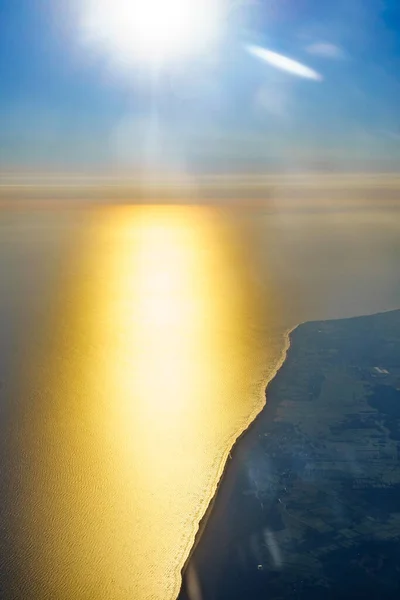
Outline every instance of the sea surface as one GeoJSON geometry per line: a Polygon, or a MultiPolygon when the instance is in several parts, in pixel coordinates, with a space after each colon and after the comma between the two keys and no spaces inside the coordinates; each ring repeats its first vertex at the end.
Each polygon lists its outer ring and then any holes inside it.
{"type": "Polygon", "coordinates": [[[63,599],[168,600],[176,597],[180,584],[180,571],[193,543],[198,525],[215,490],[231,445],[263,407],[265,386],[275,372],[285,348],[285,332],[301,321],[367,314],[400,306],[400,210],[313,210],[289,212],[186,206],[123,206],[4,209],[0,214],[0,595],[1,599],[63,599]]]}

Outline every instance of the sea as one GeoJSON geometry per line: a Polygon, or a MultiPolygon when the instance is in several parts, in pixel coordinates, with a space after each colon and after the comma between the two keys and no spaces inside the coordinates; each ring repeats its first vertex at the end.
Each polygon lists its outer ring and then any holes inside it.
{"type": "Polygon", "coordinates": [[[193,544],[198,524],[215,492],[233,442],[247,428],[266,401],[264,390],[284,356],[287,331],[300,322],[373,313],[400,307],[400,210],[377,207],[292,209],[190,205],[74,205],[73,209],[64,204],[2,208],[0,219],[0,597],[6,599],[174,600],[179,592],[181,569],[193,544]]]}

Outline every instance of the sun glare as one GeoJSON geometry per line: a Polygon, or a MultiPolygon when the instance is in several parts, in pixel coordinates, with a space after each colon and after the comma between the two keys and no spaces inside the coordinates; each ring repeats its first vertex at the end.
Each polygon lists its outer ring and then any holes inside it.
{"type": "Polygon", "coordinates": [[[216,38],[221,22],[222,0],[87,0],[85,4],[84,17],[84,34],[88,40],[99,43],[121,61],[150,61],[163,62],[180,58],[207,49],[216,38]]]}

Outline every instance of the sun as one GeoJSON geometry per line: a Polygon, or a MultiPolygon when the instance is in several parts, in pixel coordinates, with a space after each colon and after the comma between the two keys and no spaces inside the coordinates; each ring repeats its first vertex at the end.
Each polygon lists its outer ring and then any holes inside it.
{"type": "Polygon", "coordinates": [[[118,59],[129,62],[134,61],[164,62],[179,59],[208,49],[215,40],[221,27],[223,0],[87,0],[84,4],[83,22],[85,38],[100,44],[118,59]]]}

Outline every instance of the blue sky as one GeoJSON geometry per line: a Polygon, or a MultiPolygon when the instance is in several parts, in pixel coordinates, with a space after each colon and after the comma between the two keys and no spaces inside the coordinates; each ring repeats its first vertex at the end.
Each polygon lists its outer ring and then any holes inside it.
{"type": "Polygon", "coordinates": [[[31,166],[82,169],[117,167],[130,168],[144,162],[172,169],[222,169],[306,168],[317,165],[339,168],[396,168],[400,161],[400,8],[397,0],[268,0],[244,3],[232,13],[225,29],[225,37],[218,49],[173,69],[165,68],[155,82],[146,69],[136,65],[117,66],[102,48],[83,44],[79,7],[84,0],[0,0],[0,168],[31,166]],[[323,77],[322,82],[308,81],[278,70],[248,55],[243,47],[247,43],[254,43],[293,58],[317,70],[323,77]]]}

